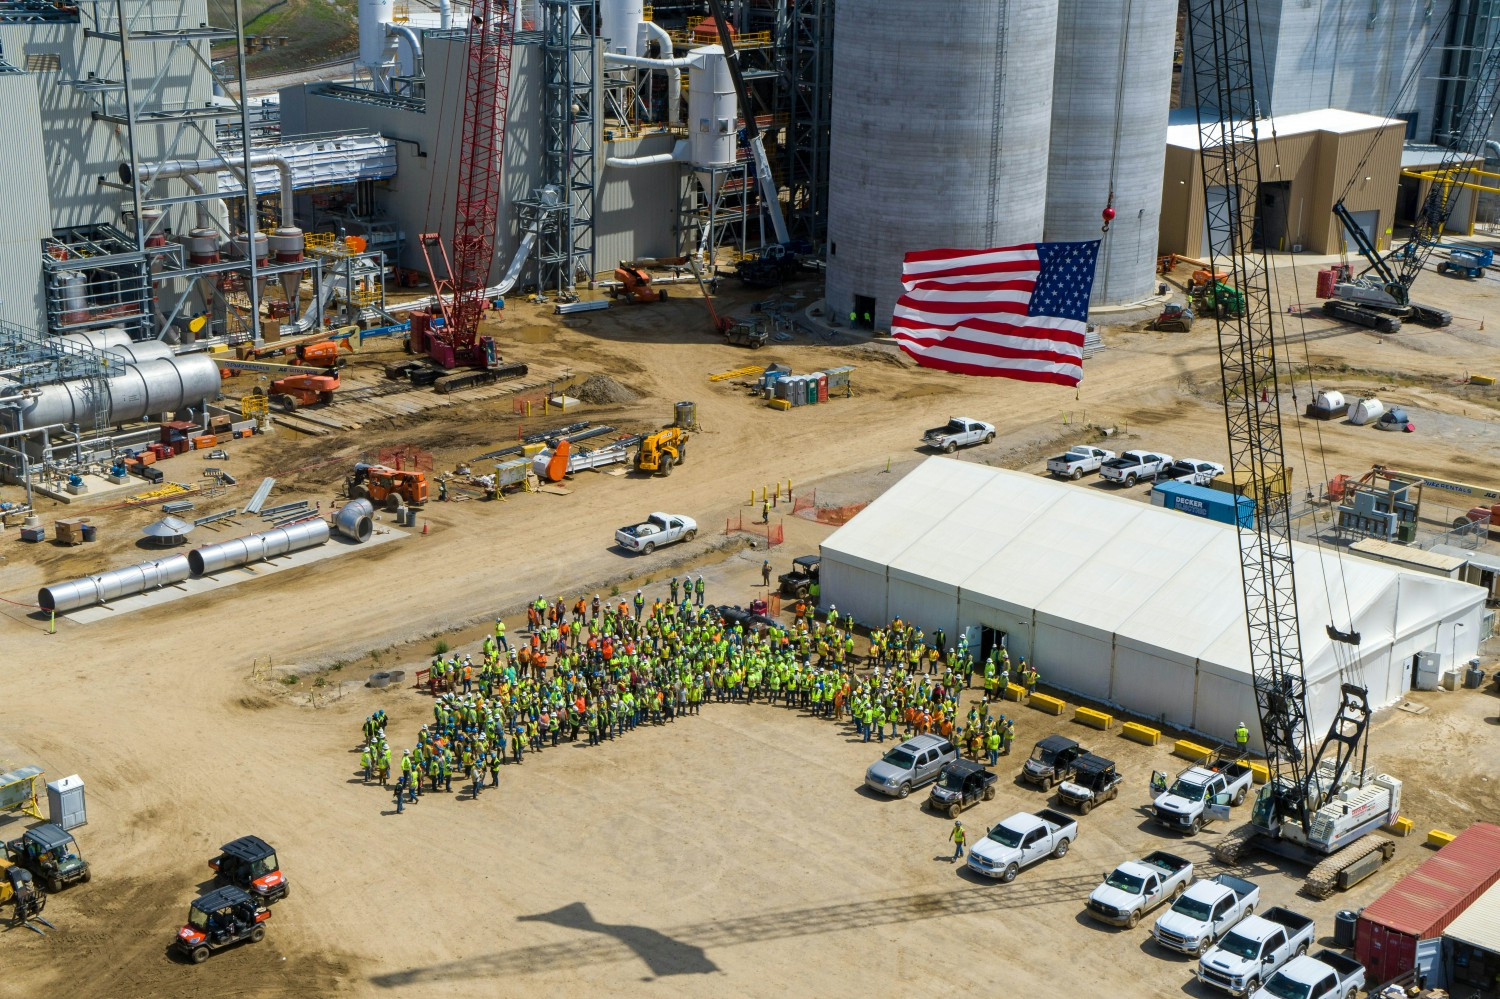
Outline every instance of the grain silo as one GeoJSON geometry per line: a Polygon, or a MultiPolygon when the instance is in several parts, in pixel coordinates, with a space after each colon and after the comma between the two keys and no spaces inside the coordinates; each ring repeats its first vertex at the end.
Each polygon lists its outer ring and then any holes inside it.
{"type": "Polygon", "coordinates": [[[1153,293],[1178,0],[1121,0],[1109,5],[1090,0],[1060,0],[1058,7],[1045,230],[1046,240],[1081,240],[1101,237],[1101,214],[1113,190],[1115,216],[1100,248],[1091,305],[1138,303],[1153,293]]]}
{"type": "Polygon", "coordinates": [[[1056,5],[1036,0],[960,0],[942,4],[941,14],[884,0],[839,0],[835,14],[826,297],[831,314],[843,321],[853,312],[862,326],[867,313],[876,327],[887,328],[899,290],[902,257],[909,249],[978,248],[1039,240],[1043,230],[1056,20],[1056,5]]]}

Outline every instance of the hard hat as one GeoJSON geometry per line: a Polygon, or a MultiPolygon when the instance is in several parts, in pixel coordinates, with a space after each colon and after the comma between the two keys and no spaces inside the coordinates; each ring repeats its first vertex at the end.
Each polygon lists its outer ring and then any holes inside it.
{"type": "Polygon", "coordinates": [[[1247,727],[1245,723],[1246,722],[1240,721],[1237,725],[1242,728],[1247,727]]]}

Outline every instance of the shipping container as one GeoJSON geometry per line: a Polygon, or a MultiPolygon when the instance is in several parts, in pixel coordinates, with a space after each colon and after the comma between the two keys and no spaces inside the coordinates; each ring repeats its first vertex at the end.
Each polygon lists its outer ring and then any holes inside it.
{"type": "Polygon", "coordinates": [[[1419,942],[1439,937],[1449,924],[1500,879],[1500,826],[1476,822],[1362,911],[1356,928],[1355,956],[1366,968],[1371,983],[1385,982],[1416,967],[1419,942]]]}
{"type": "Polygon", "coordinates": [[[1156,484],[1151,491],[1151,501],[1154,505],[1227,524],[1238,524],[1251,529],[1254,522],[1254,501],[1250,498],[1187,483],[1169,481],[1156,484]]]}

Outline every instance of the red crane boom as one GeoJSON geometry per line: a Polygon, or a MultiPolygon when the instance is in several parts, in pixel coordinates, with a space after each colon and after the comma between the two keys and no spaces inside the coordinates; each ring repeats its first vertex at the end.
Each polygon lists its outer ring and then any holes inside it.
{"type": "Polygon", "coordinates": [[[467,48],[468,62],[451,265],[438,233],[422,233],[419,238],[445,325],[431,328],[431,311],[412,314],[413,349],[423,351],[444,367],[493,367],[497,362],[492,338],[477,336],[478,324],[485,308],[485,292],[492,267],[498,217],[514,31],[507,0],[477,0],[470,22],[467,48]],[[434,247],[441,253],[449,278],[438,278],[428,249],[434,247]]]}

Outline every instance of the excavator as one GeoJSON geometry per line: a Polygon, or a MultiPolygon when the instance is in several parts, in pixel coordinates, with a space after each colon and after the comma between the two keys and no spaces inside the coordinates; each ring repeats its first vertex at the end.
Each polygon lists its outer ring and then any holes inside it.
{"type": "Polygon", "coordinates": [[[650,262],[646,261],[620,261],[613,275],[620,285],[615,294],[637,304],[644,304],[667,300],[668,294],[666,290],[651,287],[652,277],[646,268],[650,262]]]}

